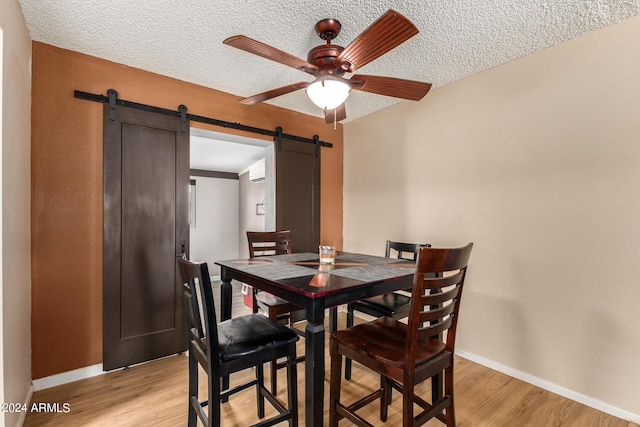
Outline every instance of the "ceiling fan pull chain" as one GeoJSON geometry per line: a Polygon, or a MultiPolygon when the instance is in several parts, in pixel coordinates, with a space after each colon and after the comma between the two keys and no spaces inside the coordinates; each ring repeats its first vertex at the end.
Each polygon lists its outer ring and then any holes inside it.
{"type": "Polygon", "coordinates": [[[334,132],[337,128],[337,106],[335,110],[334,108],[334,130],[333,128],[334,132]]]}

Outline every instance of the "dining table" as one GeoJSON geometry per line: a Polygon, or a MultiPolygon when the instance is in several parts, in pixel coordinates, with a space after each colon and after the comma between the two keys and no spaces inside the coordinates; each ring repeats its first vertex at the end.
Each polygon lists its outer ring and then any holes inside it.
{"type": "Polygon", "coordinates": [[[329,311],[329,330],[337,329],[337,307],[358,300],[399,290],[411,288],[415,269],[414,262],[378,256],[338,251],[333,264],[321,264],[318,253],[297,253],[220,261],[215,262],[221,269],[221,321],[232,318],[232,280],[236,280],[294,303],[304,308],[306,321],[305,334],[305,426],[323,426],[324,412],[325,338],[325,311],[329,311]]]}

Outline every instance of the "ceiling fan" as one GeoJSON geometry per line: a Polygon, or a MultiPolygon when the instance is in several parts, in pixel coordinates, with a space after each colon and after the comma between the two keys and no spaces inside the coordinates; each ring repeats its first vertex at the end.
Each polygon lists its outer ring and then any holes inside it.
{"type": "Polygon", "coordinates": [[[355,90],[417,101],[423,98],[431,88],[431,84],[416,81],[372,75],[354,74],[349,78],[345,78],[345,73],[351,73],[395,48],[420,32],[410,20],[394,10],[388,10],[345,48],[330,43],[340,33],[341,25],[339,21],[332,19],[325,19],[318,22],[315,27],[316,33],[327,42],[310,50],[306,61],[280,50],[242,35],[238,35],[227,38],[223,43],[305,72],[315,77],[313,82],[302,81],[268,91],[240,100],[244,104],[250,105],[268,100],[301,89],[306,89],[309,98],[324,111],[326,123],[334,123],[347,118],[344,103],[351,90],[355,90]]]}

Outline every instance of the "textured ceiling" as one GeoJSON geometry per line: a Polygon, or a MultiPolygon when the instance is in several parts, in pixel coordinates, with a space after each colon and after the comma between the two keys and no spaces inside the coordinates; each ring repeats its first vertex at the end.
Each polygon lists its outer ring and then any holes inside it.
{"type": "Polygon", "coordinates": [[[247,172],[249,167],[265,157],[265,148],[272,145],[270,141],[261,140],[195,128],[191,128],[190,137],[190,168],[223,172],[242,173],[247,172]]]}
{"type": "MultiPolygon", "coordinates": [[[[90,0],[19,0],[33,40],[75,51],[245,97],[295,82],[312,80],[311,75],[222,44],[223,39],[233,35],[242,34],[306,60],[307,51],[324,42],[315,34],[314,25],[322,18],[333,18],[342,22],[342,31],[334,43],[344,47],[388,9],[394,9],[408,17],[420,30],[419,34],[399,47],[358,70],[362,74],[384,75],[433,83],[434,87],[444,85],[600,28],[640,14],[640,0],[314,0],[284,0],[277,2],[261,0],[90,0]]],[[[392,105],[399,100],[383,96],[353,91],[347,101],[348,121],[392,105]]],[[[312,104],[302,90],[267,101],[273,105],[317,116],[323,116],[323,112],[312,104]]]]}

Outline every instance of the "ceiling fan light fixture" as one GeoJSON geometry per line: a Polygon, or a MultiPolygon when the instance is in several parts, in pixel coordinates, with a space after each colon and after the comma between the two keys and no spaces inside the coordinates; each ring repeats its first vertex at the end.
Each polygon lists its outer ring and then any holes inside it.
{"type": "Polygon", "coordinates": [[[308,86],[306,90],[307,94],[313,103],[323,109],[333,110],[344,103],[348,96],[351,88],[348,84],[334,77],[322,77],[317,79],[308,86]]]}

